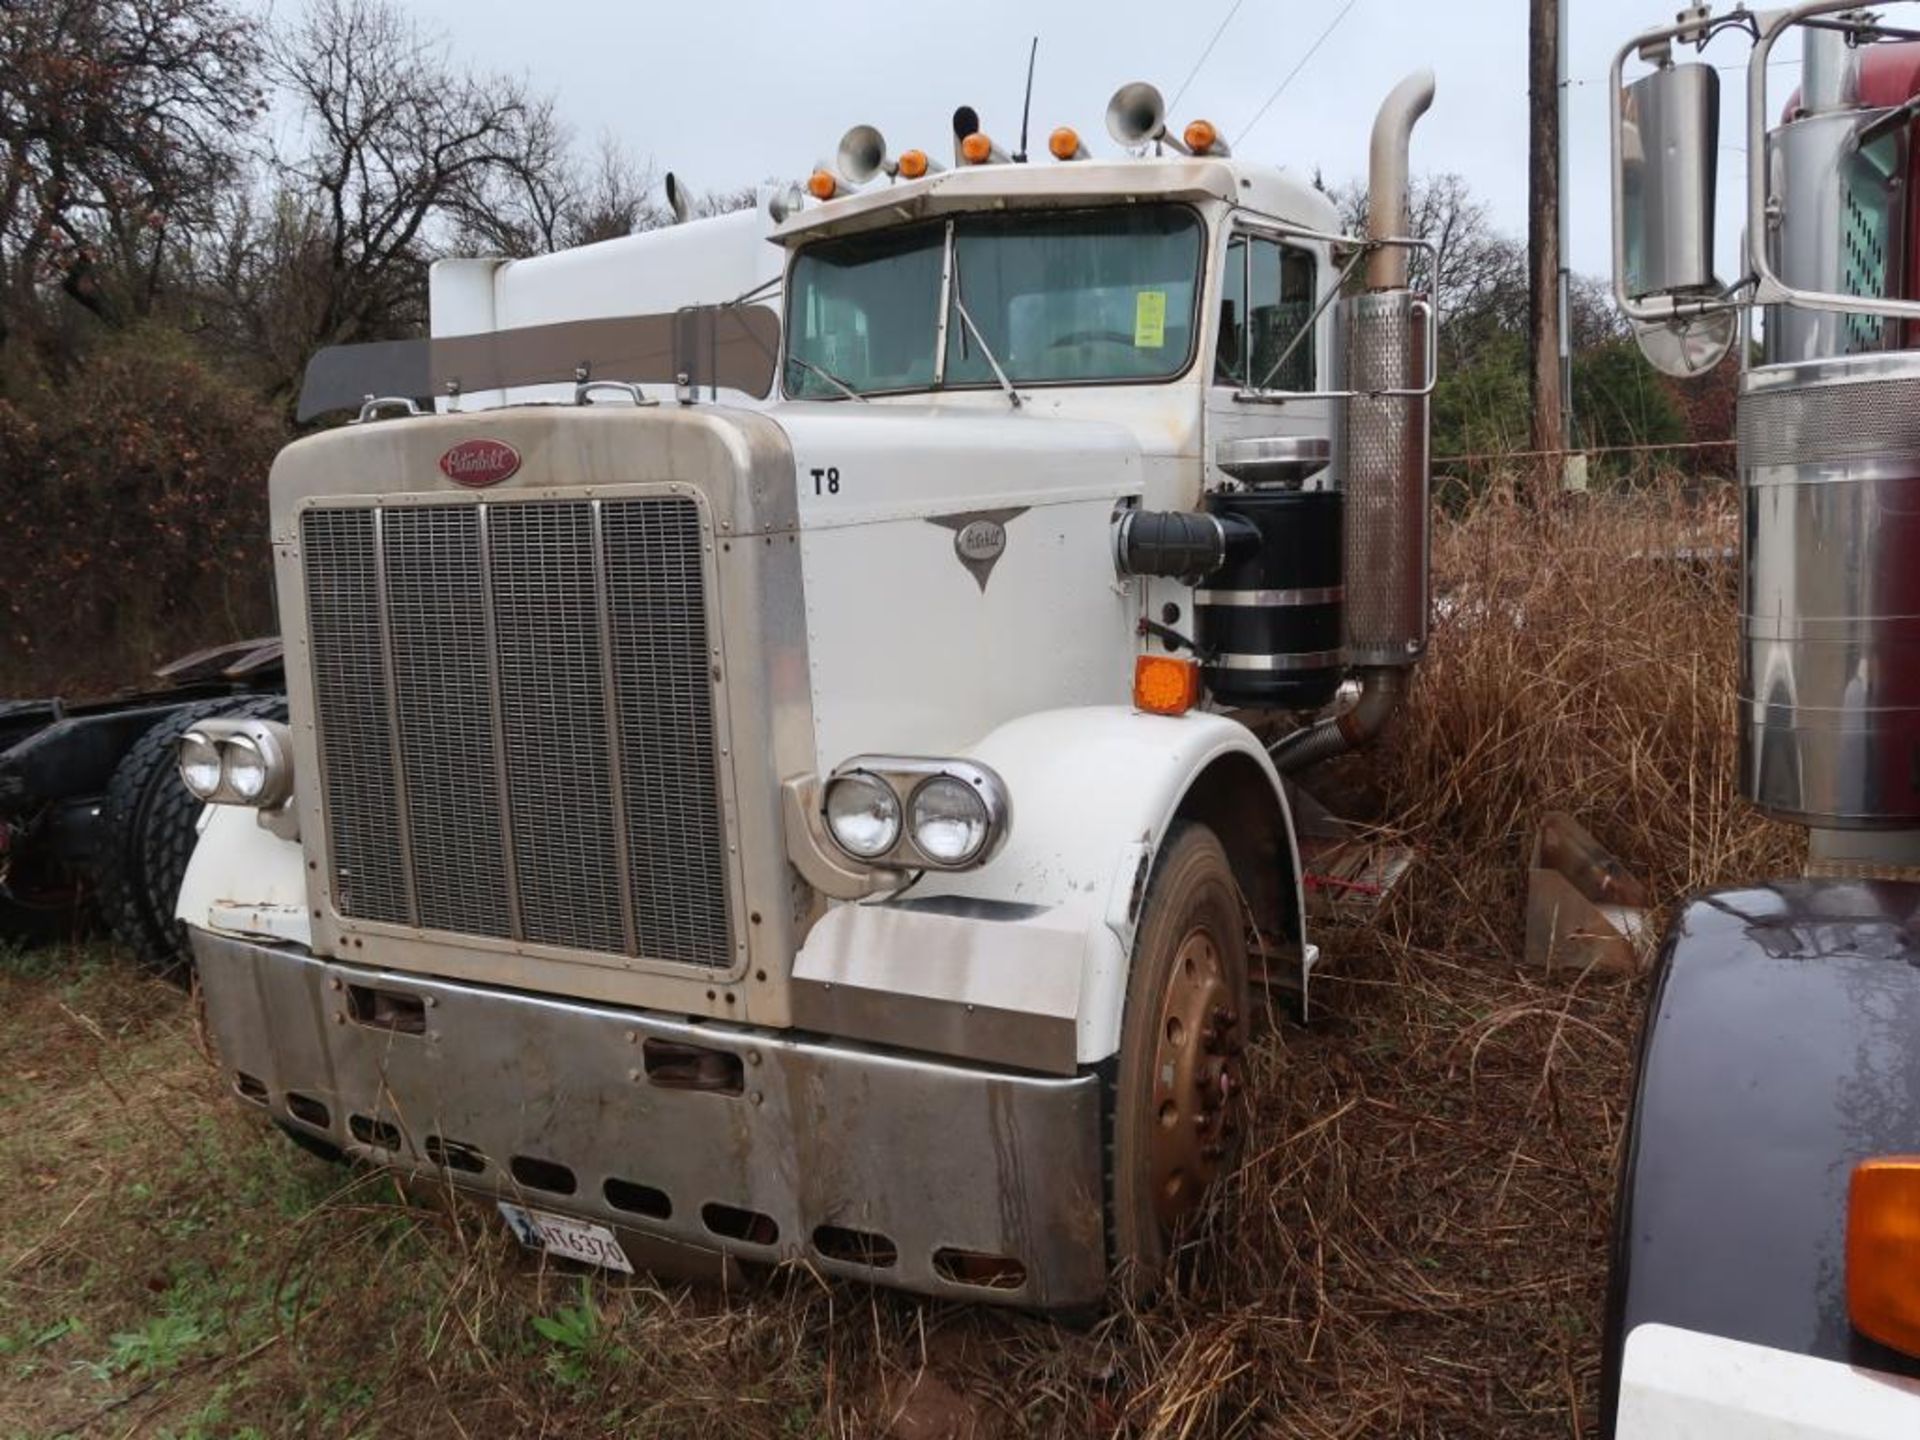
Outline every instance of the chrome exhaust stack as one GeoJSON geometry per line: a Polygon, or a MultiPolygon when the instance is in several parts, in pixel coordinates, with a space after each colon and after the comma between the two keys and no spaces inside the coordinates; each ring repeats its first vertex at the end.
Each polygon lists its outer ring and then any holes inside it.
{"type": "Polygon", "coordinates": [[[1373,129],[1370,162],[1368,239],[1374,246],[1365,263],[1365,292],[1343,298],[1334,309],[1334,372],[1345,398],[1335,409],[1333,471],[1344,493],[1345,660],[1362,688],[1352,707],[1282,739],[1271,753],[1281,771],[1296,771],[1364,745],[1378,734],[1406,692],[1406,672],[1426,650],[1430,596],[1430,329],[1435,323],[1430,302],[1410,289],[1408,181],[1411,132],[1434,100],[1435,76],[1425,69],[1403,79],[1382,104],[1373,129]]]}

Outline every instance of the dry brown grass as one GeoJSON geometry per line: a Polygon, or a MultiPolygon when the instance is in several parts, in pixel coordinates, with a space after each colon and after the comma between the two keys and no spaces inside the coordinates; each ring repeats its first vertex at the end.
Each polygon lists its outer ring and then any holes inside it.
{"type": "Polygon", "coordinates": [[[1673,551],[1732,542],[1724,507],[1663,492],[1536,511],[1496,494],[1440,532],[1436,567],[1447,601],[1409,710],[1378,752],[1331,779],[1419,855],[1383,916],[1326,927],[1314,1025],[1279,1024],[1257,1048],[1259,1111],[1247,1158],[1194,1249],[1196,1280],[1185,1294],[1083,1330],[787,1274],[742,1296],[561,1275],[526,1261],[484,1217],[402,1206],[383,1181],[351,1178],[262,1141],[195,1054],[188,1014],[95,967],[83,981],[42,974],[0,981],[0,1044],[39,1047],[0,1090],[0,1202],[18,1225],[0,1240],[0,1433],[234,1435],[875,1435],[918,1380],[917,1418],[972,1421],[979,1436],[1580,1435],[1593,1432],[1607,1213],[1643,983],[1525,969],[1521,955],[1522,864],[1530,829],[1546,809],[1569,809],[1645,878],[1662,904],[1699,885],[1793,868],[1793,834],[1756,821],[1731,796],[1733,595],[1727,567],[1675,562],[1673,551]],[[180,1313],[200,1334],[143,1371],[113,1337],[180,1313]],[[536,1316],[574,1326],[577,1345],[535,1333],[536,1316]]]}

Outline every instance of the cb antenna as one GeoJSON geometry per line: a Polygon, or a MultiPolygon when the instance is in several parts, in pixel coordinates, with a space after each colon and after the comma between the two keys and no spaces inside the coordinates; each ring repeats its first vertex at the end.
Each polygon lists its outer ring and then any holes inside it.
{"type": "Polygon", "coordinates": [[[1018,163],[1025,163],[1027,159],[1027,151],[1031,98],[1038,39],[1036,35],[1031,42],[1019,145],[1017,152],[1011,158],[1018,163]]]}

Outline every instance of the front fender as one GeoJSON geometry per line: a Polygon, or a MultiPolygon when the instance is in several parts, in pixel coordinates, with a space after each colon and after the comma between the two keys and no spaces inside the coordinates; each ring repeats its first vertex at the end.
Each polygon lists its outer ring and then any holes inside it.
{"type": "MultiPolygon", "coordinates": [[[[800,987],[817,990],[819,1020],[846,1033],[1004,1060],[998,1047],[1011,1046],[1037,1068],[1062,1069],[1099,1062],[1116,1053],[1134,932],[1152,863],[1163,837],[1205,777],[1231,778],[1236,787],[1231,814],[1265,815],[1284,842],[1284,884],[1269,887],[1285,910],[1276,929],[1305,940],[1299,868],[1284,790],[1263,746],[1244,725],[1212,713],[1160,718],[1115,705],[1042,712],[1007,723],[965,751],[1005,779],[1013,810],[1009,840],[989,864],[973,872],[930,874],[898,900],[839,906],[813,928],[795,967],[800,987]],[[1043,1016],[1052,1029],[1028,1025],[1043,1016]]],[[[796,995],[796,1010],[811,1013],[806,996],[796,995]]],[[[1221,835],[1230,852],[1241,836],[1221,835]]]]}
{"type": "Polygon", "coordinates": [[[1602,1396],[1610,1427],[1624,1380],[1627,1338],[1641,1326],[1664,1326],[1898,1375],[1920,1375],[1920,1362],[1861,1338],[1849,1325],[1844,1288],[1844,1238],[1847,1189],[1852,1166],[1864,1157],[1920,1150],[1920,886],[1898,883],[1794,881],[1698,897],[1681,910],[1661,956],[1647,1019],[1616,1207],[1602,1396]]]}
{"type": "Polygon", "coordinates": [[[306,946],[311,944],[305,868],[301,844],[271,833],[260,824],[257,810],[235,805],[209,805],[202,811],[199,836],[189,861],[175,908],[176,917],[190,926],[229,935],[288,942],[306,946]]]}

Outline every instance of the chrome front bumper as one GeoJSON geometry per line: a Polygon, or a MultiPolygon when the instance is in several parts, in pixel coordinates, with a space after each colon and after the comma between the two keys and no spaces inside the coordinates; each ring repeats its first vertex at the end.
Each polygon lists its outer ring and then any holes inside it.
{"type": "Polygon", "coordinates": [[[358,1157],[536,1207],[756,1260],[802,1259],[826,1271],[931,1294],[1046,1309],[1082,1306],[1101,1298],[1106,1276],[1100,1080],[1031,1076],[773,1032],[762,1032],[323,961],[296,947],[264,945],[192,930],[208,1017],[225,1071],[238,1094],[287,1125],[358,1157]]]}

